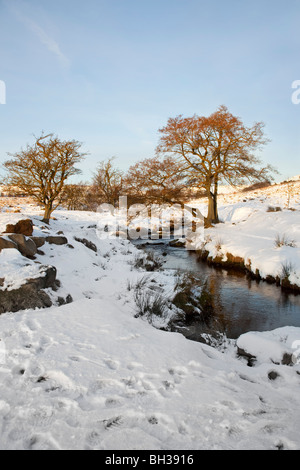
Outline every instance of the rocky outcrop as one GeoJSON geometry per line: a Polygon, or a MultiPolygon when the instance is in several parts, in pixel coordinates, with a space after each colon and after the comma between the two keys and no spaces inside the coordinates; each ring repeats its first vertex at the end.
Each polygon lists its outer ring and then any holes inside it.
{"type": "Polygon", "coordinates": [[[50,244],[59,245],[64,245],[68,243],[67,237],[61,236],[57,236],[37,237],[35,236],[27,237],[22,234],[11,233],[4,237],[0,237],[0,250],[13,248],[18,250],[24,256],[29,258],[33,258],[37,252],[39,248],[43,246],[46,242],[50,244]]]}
{"type": "MultiPolygon", "coordinates": [[[[49,294],[44,290],[50,288],[55,292],[60,283],[56,278],[56,268],[52,266],[40,266],[37,272],[37,276],[31,279],[27,279],[21,287],[14,289],[11,285],[10,289],[5,282],[5,278],[0,278],[0,313],[13,312],[26,309],[44,308],[52,306],[52,301],[49,294]]],[[[68,241],[66,237],[58,234],[53,236],[32,236],[33,230],[33,225],[32,220],[28,219],[19,221],[16,225],[10,224],[7,225],[5,235],[0,237],[0,252],[5,249],[14,249],[19,251],[25,258],[34,259],[37,253],[44,254],[38,249],[46,243],[54,245],[67,245],[68,241]]],[[[60,305],[71,302],[73,298],[69,295],[66,299],[59,297],[56,301],[60,305]]]]}
{"type": "Polygon", "coordinates": [[[293,353],[288,345],[281,339],[281,342],[276,342],[270,335],[265,337],[263,333],[255,332],[249,332],[242,335],[238,338],[236,343],[238,356],[244,357],[248,360],[248,364],[252,365],[257,361],[260,363],[268,363],[280,365],[285,365],[289,366],[293,365],[293,353]]]}
{"type": "Polygon", "coordinates": [[[56,236],[48,236],[44,237],[40,236],[33,236],[29,238],[36,244],[37,248],[39,248],[43,246],[46,243],[52,244],[60,246],[60,245],[64,245],[68,243],[68,241],[66,237],[62,236],[54,235],[56,236]]]}
{"type": "Polygon", "coordinates": [[[50,307],[52,305],[52,301],[47,293],[41,290],[38,290],[35,284],[28,283],[16,290],[8,291],[0,291],[0,314],[7,312],[16,312],[21,310],[50,307]]]}
{"type": "MultiPolygon", "coordinates": [[[[40,271],[40,276],[33,279],[28,279],[24,285],[17,289],[7,290],[0,290],[0,314],[7,312],[16,312],[20,310],[51,307],[52,303],[51,298],[43,289],[49,288],[55,288],[56,276],[56,268],[52,266],[41,266],[40,271]]],[[[2,287],[4,284],[5,279],[2,279],[2,287]]]]}

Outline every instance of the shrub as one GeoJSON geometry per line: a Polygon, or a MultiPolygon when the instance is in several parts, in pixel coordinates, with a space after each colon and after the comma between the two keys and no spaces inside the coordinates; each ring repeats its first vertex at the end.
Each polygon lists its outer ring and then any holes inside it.
{"type": "Polygon", "coordinates": [[[289,246],[290,247],[296,247],[296,244],[294,240],[289,240],[287,236],[284,233],[283,235],[277,234],[274,241],[275,247],[289,246]]]}
{"type": "Polygon", "coordinates": [[[142,291],[137,289],[134,294],[134,298],[138,311],[136,317],[146,316],[150,319],[153,315],[158,316],[163,316],[166,312],[168,305],[168,299],[163,296],[163,295],[159,293],[155,293],[149,290],[142,291]]]}
{"type": "Polygon", "coordinates": [[[280,274],[281,279],[286,280],[289,278],[291,273],[294,269],[294,267],[292,263],[288,261],[281,263],[281,276],[280,274]]]}
{"type": "Polygon", "coordinates": [[[134,292],[134,301],[136,305],[137,309],[136,317],[145,316],[149,319],[153,316],[158,316],[162,317],[166,312],[169,306],[169,300],[162,292],[158,292],[153,289],[149,285],[153,280],[148,276],[144,276],[135,283],[128,281],[127,285],[127,289],[134,292]]]}
{"type": "Polygon", "coordinates": [[[268,206],[267,211],[268,212],[277,212],[282,211],[282,208],[279,206],[274,207],[272,206],[268,206]]]}
{"type": "Polygon", "coordinates": [[[161,258],[153,252],[149,252],[146,256],[138,254],[135,258],[133,265],[136,269],[142,268],[146,270],[148,272],[152,272],[158,270],[163,266],[163,262],[161,258]]]}
{"type": "Polygon", "coordinates": [[[186,316],[186,320],[193,318],[195,316],[199,316],[201,320],[206,321],[213,311],[213,301],[211,293],[210,293],[206,282],[202,282],[190,273],[178,273],[175,288],[176,293],[172,301],[175,306],[184,312],[186,316]]]}

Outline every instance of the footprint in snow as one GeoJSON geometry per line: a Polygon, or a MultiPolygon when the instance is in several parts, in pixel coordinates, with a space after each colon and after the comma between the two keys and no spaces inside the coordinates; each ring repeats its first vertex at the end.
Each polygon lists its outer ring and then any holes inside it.
{"type": "Polygon", "coordinates": [[[25,322],[25,325],[33,332],[34,332],[38,330],[42,327],[41,326],[36,320],[30,319],[25,322]]]}
{"type": "Polygon", "coordinates": [[[119,362],[115,360],[111,359],[108,359],[104,360],[104,361],[107,367],[113,370],[117,370],[119,367],[119,362]]]}
{"type": "Polygon", "coordinates": [[[104,427],[107,431],[108,430],[112,428],[120,426],[122,423],[122,416],[117,416],[103,421],[104,427]]]}
{"type": "Polygon", "coordinates": [[[86,438],[87,444],[87,450],[93,449],[96,447],[100,446],[101,442],[102,442],[103,436],[102,434],[95,430],[93,430],[88,434],[86,438]]]}
{"type": "Polygon", "coordinates": [[[38,353],[42,353],[46,351],[53,343],[53,341],[51,338],[43,336],[43,338],[42,336],[39,342],[39,345],[36,351],[38,353]]]}
{"type": "Polygon", "coordinates": [[[80,362],[81,360],[81,358],[77,356],[70,356],[69,359],[74,362],[80,362]]]}
{"type": "Polygon", "coordinates": [[[136,362],[132,362],[128,364],[127,367],[130,370],[139,369],[137,368],[142,368],[143,366],[143,364],[136,362]]]}
{"type": "Polygon", "coordinates": [[[30,450],[61,450],[59,444],[55,441],[53,437],[48,435],[48,433],[44,435],[45,434],[38,433],[40,434],[35,434],[30,437],[30,438],[25,440],[24,444],[24,448],[30,450]]]}
{"type": "Polygon", "coordinates": [[[111,408],[119,406],[122,404],[121,400],[118,399],[120,398],[109,397],[111,398],[106,399],[105,404],[106,407],[111,408]]]}

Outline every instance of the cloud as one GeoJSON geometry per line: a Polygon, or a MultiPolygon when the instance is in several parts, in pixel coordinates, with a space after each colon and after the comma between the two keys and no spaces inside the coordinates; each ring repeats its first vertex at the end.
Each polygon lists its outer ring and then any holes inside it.
{"type": "Polygon", "coordinates": [[[41,43],[47,48],[49,52],[53,53],[63,68],[68,68],[70,65],[70,61],[62,51],[58,43],[38,24],[28,16],[24,14],[18,6],[20,5],[26,7],[26,2],[18,2],[10,0],[5,0],[5,4],[9,10],[13,13],[15,17],[27,27],[30,31],[36,35],[41,43]]]}

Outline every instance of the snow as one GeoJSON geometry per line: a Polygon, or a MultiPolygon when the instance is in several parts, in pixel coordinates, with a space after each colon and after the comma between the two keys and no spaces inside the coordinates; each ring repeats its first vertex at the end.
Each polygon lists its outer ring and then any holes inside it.
{"type": "MultiPolygon", "coordinates": [[[[287,186],[282,184],[271,186],[265,189],[248,193],[226,193],[219,198],[219,216],[222,223],[205,230],[205,243],[199,241],[198,248],[207,250],[212,257],[221,256],[225,262],[228,253],[244,259],[246,264],[250,265],[253,273],[258,270],[262,278],[269,276],[283,278],[284,267],[288,267],[290,283],[300,286],[300,182],[294,184],[289,206],[287,202],[287,186]],[[276,239],[282,240],[281,246],[277,246],[276,239]]],[[[198,202],[189,203],[199,208],[205,214],[205,204],[198,202]]]]}
{"type": "Polygon", "coordinates": [[[29,279],[33,279],[41,276],[40,265],[36,264],[32,261],[23,257],[19,251],[15,249],[5,249],[0,252],[0,278],[5,278],[5,281],[0,289],[0,290],[8,290],[17,289],[23,285],[29,279]]]}
{"type": "Polygon", "coordinates": [[[299,329],[292,327],[282,327],[284,328],[279,328],[273,331],[261,333],[259,332],[249,332],[240,336],[237,341],[237,346],[252,355],[256,357],[256,361],[263,363],[272,362],[277,364],[282,362],[285,354],[293,355],[296,351],[296,346],[300,346],[297,343],[299,335],[299,329]]]}
{"type": "MultiPolygon", "coordinates": [[[[49,308],[0,315],[0,375],[1,385],[0,408],[0,450],[28,449],[32,450],[61,449],[144,450],[251,449],[300,449],[300,365],[296,359],[290,367],[279,363],[283,351],[293,352],[299,345],[300,329],[289,326],[270,332],[248,332],[237,340],[258,358],[251,368],[247,360],[237,355],[236,341],[230,340],[220,349],[188,340],[181,334],[159,329],[167,326],[172,311],[166,311],[166,318],[154,318],[152,323],[141,317],[136,317],[137,312],[132,285],[146,277],[154,290],[167,296],[172,294],[175,282],[174,273],[161,271],[148,273],[134,266],[136,258],[142,253],[127,240],[109,237],[105,240],[98,237],[97,224],[104,216],[96,213],[57,210],[49,228],[42,225],[39,209],[29,205],[17,213],[0,212],[0,230],[4,230],[6,225],[28,217],[34,221],[34,236],[58,234],[61,230],[70,245],[54,246],[47,243],[40,249],[45,253],[36,255],[36,260],[44,265],[55,265],[61,285],[58,292],[47,291],[55,303],[49,308]],[[58,295],[65,297],[68,293],[73,297],[73,303],[61,306],[55,302],[58,295]],[[97,254],[74,238],[87,238],[97,246],[97,254]],[[271,381],[269,373],[277,372],[277,378],[271,381]]],[[[210,236],[222,236],[222,250],[231,250],[251,258],[254,265],[266,270],[276,270],[283,259],[287,259],[290,251],[297,279],[300,240],[297,212],[267,213],[257,201],[249,201],[248,206],[235,202],[221,204],[220,212],[226,223],[209,231],[210,236]],[[297,247],[273,248],[274,233],[286,227],[291,226],[290,236],[296,241],[297,247]],[[270,265],[264,268],[266,259],[270,265]]],[[[23,260],[16,250],[3,250],[0,255],[1,265],[0,277],[4,275],[11,288],[19,286],[27,276],[33,277],[39,264],[31,260],[23,260]]]]}

